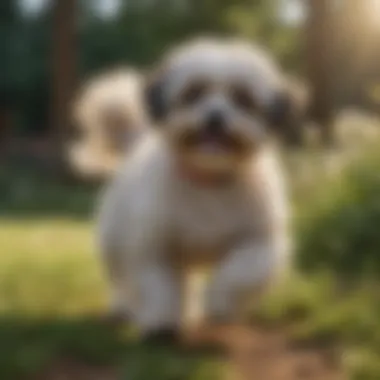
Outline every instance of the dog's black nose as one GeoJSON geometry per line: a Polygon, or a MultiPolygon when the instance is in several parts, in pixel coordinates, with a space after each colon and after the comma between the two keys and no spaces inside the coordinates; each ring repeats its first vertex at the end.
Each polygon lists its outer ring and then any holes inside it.
{"type": "Polygon", "coordinates": [[[206,132],[210,134],[211,135],[217,135],[223,133],[225,129],[226,125],[225,118],[221,111],[212,111],[208,116],[206,120],[205,127],[206,132]]]}

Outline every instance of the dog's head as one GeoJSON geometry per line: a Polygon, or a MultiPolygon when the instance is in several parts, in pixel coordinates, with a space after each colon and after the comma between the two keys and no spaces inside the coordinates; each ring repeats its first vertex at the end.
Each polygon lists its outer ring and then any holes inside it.
{"type": "Polygon", "coordinates": [[[202,40],[183,46],[167,57],[148,83],[146,90],[147,107],[154,121],[176,152],[193,166],[211,171],[216,170],[231,170],[246,159],[250,158],[266,144],[270,137],[281,130],[281,122],[290,108],[290,99],[287,95],[281,73],[270,57],[262,50],[247,43],[232,40],[202,40]]]}

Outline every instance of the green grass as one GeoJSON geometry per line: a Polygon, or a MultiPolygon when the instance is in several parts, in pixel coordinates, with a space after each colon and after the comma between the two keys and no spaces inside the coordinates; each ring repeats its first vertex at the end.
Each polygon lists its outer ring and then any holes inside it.
{"type": "Polygon", "coordinates": [[[65,360],[69,360],[99,369],[109,368],[118,374],[120,379],[142,380],[154,378],[160,380],[192,380],[211,379],[203,377],[210,371],[214,373],[219,370],[217,363],[197,357],[190,357],[182,355],[172,349],[153,348],[142,345],[132,337],[129,331],[119,330],[108,328],[102,323],[93,318],[26,318],[24,314],[22,317],[4,317],[0,319],[0,379],[28,379],[44,372],[51,364],[65,360]]]}
{"type": "Polygon", "coordinates": [[[102,306],[104,298],[104,286],[94,251],[91,245],[91,228],[89,222],[67,219],[49,218],[20,220],[4,219],[0,219],[0,244],[2,252],[0,259],[0,311],[5,312],[27,313],[34,315],[73,315],[85,312],[96,312],[102,306]]]}

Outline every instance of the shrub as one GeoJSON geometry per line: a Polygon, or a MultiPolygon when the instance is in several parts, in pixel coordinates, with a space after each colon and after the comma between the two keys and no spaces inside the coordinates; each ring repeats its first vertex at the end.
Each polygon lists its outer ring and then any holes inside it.
{"type": "Polygon", "coordinates": [[[369,151],[364,157],[338,173],[333,180],[320,183],[316,181],[315,186],[319,186],[318,196],[299,207],[299,211],[295,224],[298,240],[298,263],[302,269],[307,271],[330,270],[338,274],[358,278],[364,276],[380,274],[380,154],[369,151]]]}

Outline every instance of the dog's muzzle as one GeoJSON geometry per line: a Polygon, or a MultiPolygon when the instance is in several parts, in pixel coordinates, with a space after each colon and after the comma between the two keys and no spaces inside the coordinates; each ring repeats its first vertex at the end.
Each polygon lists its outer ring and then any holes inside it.
{"type": "Polygon", "coordinates": [[[224,154],[237,153],[243,148],[244,142],[241,137],[233,133],[233,129],[228,124],[227,117],[220,111],[212,111],[207,114],[199,127],[195,130],[189,132],[183,136],[183,145],[187,148],[196,150],[208,154],[224,154]]]}

